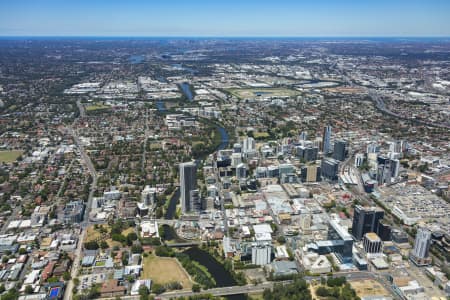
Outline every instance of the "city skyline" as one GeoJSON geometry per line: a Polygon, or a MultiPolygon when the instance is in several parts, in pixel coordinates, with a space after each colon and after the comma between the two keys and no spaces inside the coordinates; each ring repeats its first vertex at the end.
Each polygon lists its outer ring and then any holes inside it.
{"type": "Polygon", "coordinates": [[[0,36],[110,36],[125,37],[132,36],[153,37],[277,37],[450,37],[450,20],[446,14],[450,9],[450,3],[438,0],[428,1],[382,1],[361,3],[357,1],[294,1],[284,0],[273,3],[269,1],[247,1],[243,3],[238,1],[214,2],[199,0],[186,2],[180,1],[153,1],[149,2],[134,0],[126,3],[118,1],[97,1],[93,3],[82,0],[75,3],[63,3],[59,1],[47,0],[36,2],[26,0],[0,3],[0,36]]]}

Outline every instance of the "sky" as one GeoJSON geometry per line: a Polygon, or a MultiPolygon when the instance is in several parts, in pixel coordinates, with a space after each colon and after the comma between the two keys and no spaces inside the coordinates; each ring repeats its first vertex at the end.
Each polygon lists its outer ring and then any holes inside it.
{"type": "Polygon", "coordinates": [[[450,0],[276,0],[272,1],[260,0],[0,0],[0,36],[191,36],[225,36],[316,37],[369,37],[373,36],[386,37],[392,36],[397,37],[412,36],[417,37],[450,36],[450,0]]]}

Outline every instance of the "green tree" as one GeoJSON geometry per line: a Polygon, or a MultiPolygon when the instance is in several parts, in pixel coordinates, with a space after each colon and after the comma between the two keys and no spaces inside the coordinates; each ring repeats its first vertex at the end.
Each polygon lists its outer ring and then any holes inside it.
{"type": "Polygon", "coordinates": [[[145,285],[141,285],[139,288],[139,290],[140,300],[148,300],[149,293],[149,289],[145,285]]]}
{"type": "Polygon", "coordinates": [[[71,278],[71,274],[67,271],[63,273],[63,278],[65,281],[69,281],[71,278]]]}
{"type": "Polygon", "coordinates": [[[157,295],[165,292],[166,289],[160,284],[154,283],[152,286],[152,293],[157,294],[157,295]]]}
{"type": "Polygon", "coordinates": [[[26,285],[25,289],[25,293],[28,294],[32,294],[34,291],[31,285],[26,285]]]}
{"type": "Polygon", "coordinates": [[[100,243],[100,248],[103,249],[108,249],[109,247],[108,243],[105,241],[103,239],[100,243]]]}

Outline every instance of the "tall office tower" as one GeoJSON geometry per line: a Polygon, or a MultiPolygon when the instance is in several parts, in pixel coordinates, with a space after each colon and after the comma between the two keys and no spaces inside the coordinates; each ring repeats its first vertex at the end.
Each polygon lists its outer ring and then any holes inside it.
{"type": "Polygon", "coordinates": [[[346,148],[347,144],[346,141],[340,140],[336,140],[334,144],[333,154],[333,158],[340,161],[344,161],[346,157],[346,152],[347,152],[346,148]]]}
{"type": "Polygon", "coordinates": [[[316,182],[321,181],[321,170],[320,166],[314,165],[309,165],[301,168],[301,178],[302,182],[316,182]]]}
{"type": "Polygon", "coordinates": [[[364,162],[364,154],[360,153],[357,153],[355,156],[355,160],[354,164],[355,168],[361,167],[364,162]]]}
{"type": "Polygon", "coordinates": [[[247,168],[245,164],[242,163],[236,166],[236,175],[237,179],[245,179],[247,176],[247,168]]]}
{"type": "Polygon", "coordinates": [[[391,241],[391,226],[384,220],[380,220],[378,226],[377,235],[380,237],[382,241],[391,241]]]}
{"type": "Polygon", "coordinates": [[[144,205],[149,206],[153,205],[155,203],[156,197],[156,188],[151,188],[151,187],[147,185],[144,189],[141,194],[141,201],[144,205]]]}
{"type": "Polygon", "coordinates": [[[389,150],[390,152],[401,153],[403,149],[403,141],[399,140],[394,141],[390,142],[389,143],[389,150]]]}
{"type": "Polygon", "coordinates": [[[245,153],[255,150],[256,146],[256,144],[254,138],[250,137],[248,137],[243,140],[242,151],[245,153]]]}
{"type": "Polygon", "coordinates": [[[388,184],[391,183],[391,179],[392,175],[391,165],[389,160],[388,160],[384,163],[386,164],[380,164],[378,165],[377,174],[377,179],[378,185],[382,185],[386,183],[388,184]]]}
{"type": "Polygon", "coordinates": [[[202,208],[202,204],[199,190],[197,189],[195,189],[190,191],[190,197],[191,211],[198,212],[200,212],[202,208]]]}
{"type": "Polygon", "coordinates": [[[306,141],[307,139],[307,133],[306,131],[302,131],[299,137],[300,141],[306,141]]]}
{"type": "Polygon", "coordinates": [[[380,151],[380,147],[375,143],[373,142],[367,145],[367,154],[372,153],[378,153],[380,151]]]}
{"type": "Polygon", "coordinates": [[[182,213],[190,212],[193,208],[193,204],[191,200],[191,191],[196,190],[196,167],[195,163],[191,162],[183,163],[179,164],[180,178],[181,204],[182,208],[182,213]]]}
{"type": "Polygon", "coordinates": [[[375,233],[371,232],[364,234],[363,243],[363,247],[366,253],[369,254],[380,254],[382,251],[382,241],[379,236],[375,233]]]}
{"type": "Polygon", "coordinates": [[[417,231],[415,240],[414,247],[410,254],[410,258],[416,265],[420,266],[429,265],[432,261],[429,255],[429,249],[430,247],[432,234],[427,228],[419,227],[417,231]]]}
{"type": "Polygon", "coordinates": [[[310,146],[298,146],[295,148],[296,154],[296,155],[299,159],[303,159],[306,162],[317,160],[318,152],[318,148],[310,146]]]}
{"type": "Polygon", "coordinates": [[[419,227],[417,231],[416,237],[415,239],[414,248],[412,252],[412,255],[417,259],[424,259],[429,257],[429,250],[431,242],[431,233],[428,229],[421,227],[419,227]]]}
{"type": "Polygon", "coordinates": [[[374,207],[365,207],[357,205],[354,210],[354,215],[352,225],[352,234],[357,241],[361,240],[365,233],[374,232],[378,234],[379,230],[378,229],[380,220],[384,218],[384,212],[382,209],[374,207]]]}
{"type": "Polygon", "coordinates": [[[268,243],[261,244],[253,243],[252,246],[252,264],[262,266],[269,264],[271,262],[271,258],[272,246],[268,243]]]}
{"type": "Polygon", "coordinates": [[[321,165],[321,176],[329,180],[334,181],[338,179],[339,161],[336,160],[332,158],[327,157],[322,160],[321,165]]]}
{"type": "Polygon", "coordinates": [[[391,162],[390,166],[391,170],[391,177],[394,178],[398,177],[399,176],[399,172],[400,162],[398,159],[391,159],[390,162],[391,162]]]}
{"type": "Polygon", "coordinates": [[[332,127],[328,125],[329,126],[324,127],[323,138],[322,146],[324,148],[322,149],[324,154],[331,152],[331,139],[332,127]]]}

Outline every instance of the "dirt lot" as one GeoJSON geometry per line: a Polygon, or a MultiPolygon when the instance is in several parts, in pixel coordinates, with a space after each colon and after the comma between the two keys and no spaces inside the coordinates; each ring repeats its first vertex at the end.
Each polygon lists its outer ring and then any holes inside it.
{"type": "Polygon", "coordinates": [[[379,283],[375,281],[371,280],[364,280],[360,281],[349,281],[352,287],[360,298],[367,296],[375,296],[375,295],[379,296],[381,295],[390,296],[389,292],[379,283]]]}

